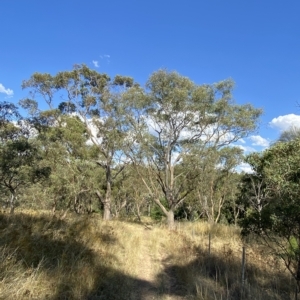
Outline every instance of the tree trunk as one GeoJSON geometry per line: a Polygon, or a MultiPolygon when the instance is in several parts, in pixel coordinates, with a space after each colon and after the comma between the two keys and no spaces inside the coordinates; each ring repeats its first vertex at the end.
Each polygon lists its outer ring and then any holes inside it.
{"type": "Polygon", "coordinates": [[[54,216],[57,208],[57,202],[58,201],[54,200],[52,208],[52,216],[54,216]]]}
{"type": "Polygon", "coordinates": [[[240,209],[239,207],[235,207],[233,208],[234,220],[234,226],[237,226],[238,224],[238,218],[240,213],[240,209]]]}
{"type": "Polygon", "coordinates": [[[174,206],[171,206],[171,207],[168,211],[165,207],[160,201],[158,198],[152,200],[160,207],[160,208],[164,214],[167,218],[168,229],[169,228],[171,230],[175,229],[174,211],[174,206]]]}
{"type": "Polygon", "coordinates": [[[175,228],[174,212],[172,209],[170,209],[167,214],[167,221],[168,227],[170,230],[174,230],[175,228]]]}
{"type": "Polygon", "coordinates": [[[297,284],[298,288],[298,292],[300,287],[300,285],[299,287],[300,283],[300,259],[298,258],[297,266],[296,279],[297,284]]]}
{"type": "Polygon", "coordinates": [[[60,220],[64,220],[66,218],[67,214],[70,209],[69,206],[64,212],[60,218],[60,220]]]}
{"type": "Polygon", "coordinates": [[[103,216],[103,220],[110,220],[111,218],[111,203],[110,199],[106,199],[103,203],[104,209],[103,216]]]}
{"type": "Polygon", "coordinates": [[[188,220],[188,215],[186,211],[184,210],[186,209],[183,210],[184,218],[187,222],[188,220]]]}
{"type": "Polygon", "coordinates": [[[96,191],[96,193],[99,199],[103,206],[103,220],[105,220],[107,221],[111,219],[111,204],[110,191],[108,192],[106,191],[105,199],[104,200],[100,192],[101,191],[96,191]]]}
{"type": "Polygon", "coordinates": [[[15,194],[13,193],[11,193],[10,204],[10,214],[14,214],[15,204],[15,194]]]}
{"type": "Polygon", "coordinates": [[[106,220],[110,220],[111,218],[111,171],[110,166],[111,165],[107,164],[106,169],[106,188],[105,199],[103,203],[104,207],[103,219],[106,220]]]}

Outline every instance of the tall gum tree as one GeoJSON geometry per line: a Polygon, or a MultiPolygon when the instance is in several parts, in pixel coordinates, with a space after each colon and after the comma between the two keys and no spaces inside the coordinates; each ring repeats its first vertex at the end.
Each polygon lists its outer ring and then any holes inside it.
{"type": "Polygon", "coordinates": [[[148,172],[147,178],[141,172],[140,176],[153,200],[160,208],[166,217],[170,228],[174,228],[174,213],[176,209],[193,189],[192,185],[187,188],[182,179],[192,176],[194,165],[188,158],[191,153],[197,153],[201,158],[201,151],[212,149],[218,149],[231,144],[253,132],[257,127],[257,123],[262,111],[248,104],[240,105],[235,104],[232,98],[233,81],[226,80],[210,85],[196,85],[191,80],[176,73],[159,70],[151,75],[146,85],[146,95],[142,98],[144,113],[141,118],[144,123],[136,135],[137,139],[134,158],[136,165],[143,164],[148,172]],[[186,162],[184,170],[177,168],[184,161],[186,162]],[[166,200],[167,205],[163,205],[166,200]]]}
{"type": "Polygon", "coordinates": [[[207,219],[211,223],[218,223],[220,220],[225,206],[229,206],[234,211],[234,197],[238,183],[239,176],[234,169],[242,162],[243,157],[241,148],[227,146],[217,150],[213,148],[207,149],[208,151],[202,151],[202,157],[196,152],[191,159],[194,167],[193,171],[195,172],[193,186],[194,190],[188,197],[186,204],[189,208],[194,208],[202,217],[207,219]]]}
{"type": "Polygon", "coordinates": [[[243,217],[240,222],[243,235],[255,234],[259,238],[258,240],[268,247],[271,252],[282,259],[285,265],[297,283],[299,293],[300,285],[300,193],[299,187],[300,181],[300,139],[298,138],[288,142],[279,142],[273,145],[268,149],[260,153],[253,153],[246,157],[246,161],[252,168],[254,174],[245,174],[241,186],[241,202],[245,207],[245,212],[243,217]]]}
{"type": "MultiPolygon", "coordinates": [[[[123,157],[123,142],[128,130],[127,121],[131,111],[130,107],[122,101],[122,94],[131,89],[136,89],[137,87],[132,78],[117,75],[112,82],[108,75],[99,73],[90,69],[84,65],[75,65],[74,69],[70,71],[59,72],[55,75],[37,73],[33,74],[29,80],[23,82],[23,88],[29,88],[32,97],[40,96],[48,104],[50,109],[54,109],[58,98],[61,102],[59,108],[65,112],[78,116],[85,126],[89,138],[89,142],[95,146],[98,150],[99,156],[95,161],[105,172],[105,187],[103,192],[99,189],[95,190],[104,208],[103,218],[108,221],[111,217],[112,183],[124,168],[122,161],[123,157]]],[[[28,107],[34,111],[33,99],[27,99],[28,107]]]]}
{"type": "Polygon", "coordinates": [[[8,202],[10,209],[10,213],[14,213],[17,195],[21,187],[27,186],[49,176],[50,172],[49,168],[44,168],[39,165],[40,157],[37,146],[34,139],[30,139],[28,127],[25,121],[21,117],[15,105],[7,102],[1,102],[0,105],[0,188],[10,195],[10,199],[8,202]]]}

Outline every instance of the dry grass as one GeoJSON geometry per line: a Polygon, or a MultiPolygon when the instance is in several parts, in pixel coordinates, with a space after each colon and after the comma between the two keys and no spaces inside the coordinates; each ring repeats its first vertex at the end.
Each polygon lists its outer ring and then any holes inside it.
{"type": "Polygon", "coordinates": [[[271,299],[294,299],[295,284],[286,270],[282,261],[270,254],[267,249],[252,242],[245,245],[241,241],[239,228],[217,224],[211,225],[207,223],[184,223],[177,226],[177,230],[185,236],[190,242],[194,247],[191,255],[196,253],[195,259],[189,262],[184,262],[184,270],[194,270],[190,273],[189,283],[195,284],[197,299],[271,299]],[[246,252],[246,268],[244,285],[242,285],[242,251],[244,245],[246,252]],[[211,247],[209,255],[209,233],[211,237],[211,247]]]}
{"type": "Polygon", "coordinates": [[[294,284],[280,262],[266,254],[265,250],[254,244],[247,246],[246,280],[243,290],[241,283],[241,267],[242,245],[237,228],[221,225],[210,226],[206,223],[181,223],[175,231],[170,232],[166,228],[153,225],[147,219],[148,225],[117,221],[103,222],[98,215],[88,216],[69,216],[63,221],[44,213],[29,212],[23,213],[19,212],[12,216],[0,214],[0,299],[109,299],[132,299],[136,300],[165,299],[293,299],[294,284]],[[211,236],[211,252],[208,254],[208,236],[209,232],[211,236]]]}

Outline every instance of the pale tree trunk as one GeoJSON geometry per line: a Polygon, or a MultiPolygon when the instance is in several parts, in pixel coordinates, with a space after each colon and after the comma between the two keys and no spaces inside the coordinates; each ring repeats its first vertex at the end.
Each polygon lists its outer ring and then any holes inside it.
{"type": "Polygon", "coordinates": [[[238,224],[238,218],[241,211],[239,207],[238,206],[234,206],[233,208],[234,220],[234,226],[237,226],[238,224]]]}
{"type": "Polygon", "coordinates": [[[168,211],[167,216],[167,221],[168,227],[170,230],[174,230],[175,228],[174,212],[172,209],[168,211]]]}
{"type": "Polygon", "coordinates": [[[54,199],[52,207],[52,216],[54,216],[56,212],[57,206],[57,201],[58,200],[54,199]]]}
{"type": "Polygon", "coordinates": [[[210,214],[211,214],[209,218],[209,223],[214,224],[215,222],[215,211],[214,194],[213,185],[213,181],[211,181],[210,184],[210,196],[209,194],[210,200],[211,210],[210,214]]]}
{"type": "Polygon", "coordinates": [[[104,210],[103,219],[106,220],[110,220],[111,218],[111,171],[109,166],[107,166],[106,171],[106,187],[105,200],[103,204],[104,206],[104,210]]]}
{"type": "Polygon", "coordinates": [[[114,206],[114,213],[113,213],[116,218],[118,218],[123,208],[125,208],[127,204],[127,200],[125,199],[124,201],[119,204],[120,203],[116,203],[114,206]]]}
{"type": "Polygon", "coordinates": [[[141,222],[140,206],[139,204],[136,204],[137,216],[139,221],[141,222]]]}
{"type": "Polygon", "coordinates": [[[96,193],[103,206],[104,209],[103,214],[103,220],[110,220],[111,218],[111,180],[112,182],[111,173],[111,169],[109,164],[108,162],[105,166],[106,180],[106,186],[105,197],[103,198],[100,192],[100,191],[97,190],[96,193]]]}
{"type": "Polygon", "coordinates": [[[106,221],[111,219],[111,174],[110,163],[107,163],[106,168],[106,185],[105,200],[103,204],[104,208],[103,216],[103,220],[107,220],[106,221]]]}
{"type": "Polygon", "coordinates": [[[154,199],[154,201],[161,209],[164,214],[167,218],[167,220],[168,228],[172,230],[175,229],[174,209],[174,207],[172,207],[168,210],[163,206],[159,199],[154,199]]]}
{"type": "MultiPolygon", "coordinates": [[[[163,213],[167,218],[167,222],[169,229],[173,230],[175,228],[175,224],[174,213],[175,205],[173,197],[173,185],[174,181],[173,174],[173,170],[171,173],[171,183],[169,186],[169,191],[167,195],[165,195],[167,199],[167,201],[169,205],[169,210],[162,204],[157,196],[160,193],[153,192],[146,180],[144,176],[139,173],[139,175],[141,175],[141,179],[145,185],[149,192],[153,197],[153,202],[157,204],[163,213]]],[[[168,178],[169,174],[167,172],[166,174],[166,178],[168,178]]],[[[149,208],[149,212],[150,214],[150,210],[149,208]]],[[[165,181],[168,182],[168,180],[165,181]]]]}
{"type": "Polygon", "coordinates": [[[216,217],[214,221],[214,223],[218,223],[221,216],[221,211],[223,207],[225,199],[225,196],[224,196],[220,197],[220,198],[218,202],[218,212],[216,217]]]}
{"type": "Polygon", "coordinates": [[[60,220],[64,220],[66,217],[70,209],[69,206],[63,213],[60,218],[60,220]]]}
{"type": "Polygon", "coordinates": [[[110,198],[108,202],[107,198],[103,204],[104,205],[103,220],[110,220],[111,218],[111,205],[110,198]]]}
{"type": "Polygon", "coordinates": [[[14,214],[15,204],[15,197],[16,199],[15,194],[14,192],[11,193],[10,202],[10,214],[14,214]]]}

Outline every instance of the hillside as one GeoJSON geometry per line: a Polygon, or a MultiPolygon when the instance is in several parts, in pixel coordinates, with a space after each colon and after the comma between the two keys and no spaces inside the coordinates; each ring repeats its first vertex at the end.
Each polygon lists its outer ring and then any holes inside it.
{"type": "Polygon", "coordinates": [[[0,277],[0,299],[128,299],[139,300],[164,299],[293,299],[294,284],[280,262],[268,255],[266,251],[252,243],[246,246],[246,268],[244,290],[241,284],[241,269],[242,245],[237,228],[221,225],[210,226],[206,223],[179,223],[175,231],[169,231],[160,224],[139,223],[120,221],[103,222],[98,215],[90,216],[69,216],[64,220],[52,217],[46,213],[17,213],[13,216],[0,214],[0,248],[1,252],[0,277]],[[211,233],[211,254],[208,253],[208,233],[211,233]]]}

